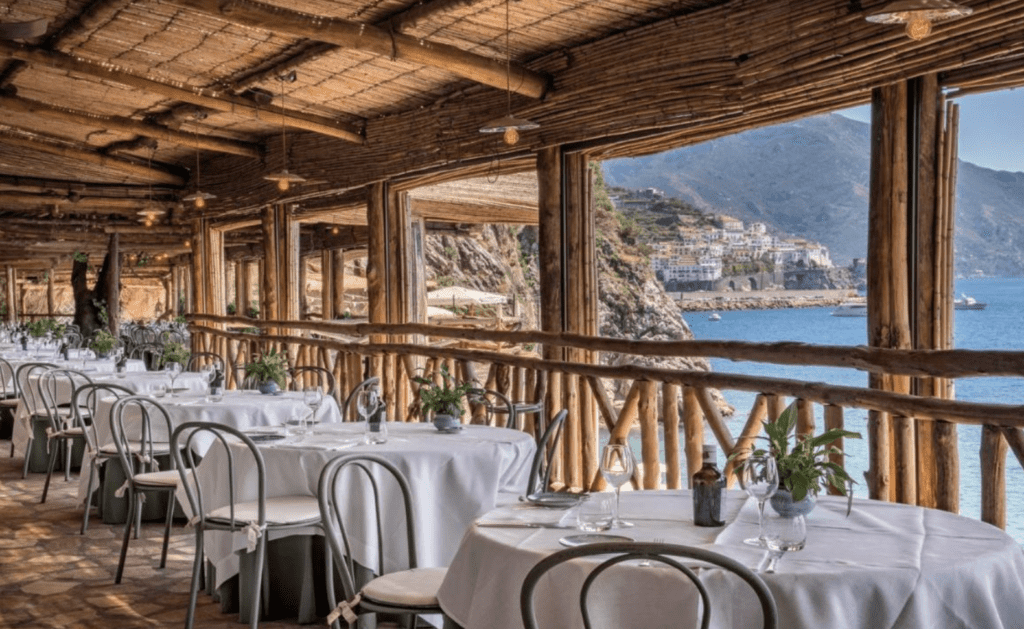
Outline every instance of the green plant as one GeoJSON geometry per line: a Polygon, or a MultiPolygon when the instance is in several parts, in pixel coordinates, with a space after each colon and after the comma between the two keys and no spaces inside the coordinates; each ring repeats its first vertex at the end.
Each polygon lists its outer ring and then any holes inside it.
{"type": "Polygon", "coordinates": [[[189,349],[182,343],[173,341],[165,343],[160,362],[161,366],[171,363],[177,363],[181,365],[183,370],[187,365],[191,354],[189,349]]]}
{"type": "MultiPolygon", "coordinates": [[[[826,484],[834,487],[843,495],[847,495],[848,485],[855,482],[840,465],[830,461],[828,455],[842,452],[833,443],[842,438],[862,438],[859,433],[836,429],[831,429],[817,436],[795,437],[797,411],[795,402],[787,407],[776,420],[763,422],[769,445],[768,450],[756,449],[752,453],[759,456],[768,453],[775,457],[779,475],[780,487],[789,491],[795,501],[803,500],[809,492],[816,495],[826,484]]],[[[747,451],[740,451],[730,456],[729,460],[746,455],[747,451]]]]}
{"type": "Polygon", "coordinates": [[[116,346],[117,340],[111,332],[104,328],[100,328],[95,332],[88,347],[99,355],[107,354],[116,346]]]}
{"type": "Polygon", "coordinates": [[[247,377],[254,379],[257,383],[262,384],[272,381],[276,382],[280,388],[284,388],[287,371],[287,361],[285,355],[277,352],[275,348],[271,348],[269,352],[262,354],[256,361],[245,364],[245,372],[247,377]]]}
{"type": "Polygon", "coordinates": [[[419,394],[421,402],[421,409],[424,414],[431,412],[435,414],[449,414],[460,418],[463,411],[461,402],[467,391],[473,388],[473,383],[467,382],[456,384],[454,378],[449,372],[446,365],[442,365],[437,375],[440,376],[440,385],[432,378],[418,376],[412,379],[420,385],[419,394]]]}
{"type": "Polygon", "coordinates": [[[34,338],[41,338],[52,332],[54,337],[62,337],[65,329],[64,325],[58,323],[55,319],[46,318],[35,320],[27,324],[27,333],[34,338]]]}

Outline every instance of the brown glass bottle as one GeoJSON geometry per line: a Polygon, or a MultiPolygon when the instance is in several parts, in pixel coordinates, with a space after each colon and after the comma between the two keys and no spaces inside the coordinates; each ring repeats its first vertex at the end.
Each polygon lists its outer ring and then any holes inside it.
{"type": "Polygon", "coordinates": [[[724,524],[721,518],[722,504],[722,476],[716,466],[717,454],[716,445],[704,445],[702,452],[703,465],[694,475],[692,485],[694,524],[697,526],[716,527],[724,524]]]}

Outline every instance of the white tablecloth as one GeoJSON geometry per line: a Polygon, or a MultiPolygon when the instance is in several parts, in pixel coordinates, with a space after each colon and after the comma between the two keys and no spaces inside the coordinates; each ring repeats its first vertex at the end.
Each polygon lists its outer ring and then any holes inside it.
{"type": "MultiPolygon", "coordinates": [[[[493,508],[499,491],[521,491],[526,486],[535,447],[534,439],[524,432],[483,426],[468,426],[458,434],[441,434],[429,423],[389,423],[389,441],[384,445],[362,445],[362,426],[362,422],[319,426],[315,434],[261,445],[267,472],[267,495],[316,495],[320,473],[328,461],[345,453],[374,453],[394,463],[411,483],[417,526],[418,566],[445,566],[454,555],[463,534],[475,518],[493,508]]],[[[206,555],[215,564],[218,584],[238,572],[238,558],[234,552],[245,548],[245,535],[209,534],[207,538],[206,555]]],[[[203,487],[205,504],[211,509],[227,504],[228,496],[224,477],[208,474],[206,470],[223,468],[224,450],[215,445],[200,463],[196,475],[203,487]]],[[[376,550],[357,523],[353,531],[353,556],[365,566],[377,566],[376,550]]],[[[235,475],[248,480],[242,500],[255,498],[256,482],[254,471],[239,467],[235,475]]],[[[366,504],[363,484],[355,482],[349,488],[357,509],[366,504]]],[[[389,514],[396,506],[397,496],[392,494],[387,502],[389,514]]],[[[385,557],[386,565],[392,567],[405,558],[385,557]]],[[[397,524],[389,531],[398,536],[404,535],[404,527],[397,524]]],[[[404,538],[399,537],[390,547],[404,547],[404,538]]]]}
{"type": "MultiPolygon", "coordinates": [[[[846,499],[822,497],[809,519],[806,549],[785,554],[775,574],[762,575],[778,603],[780,627],[819,627],[831,629],[909,629],[960,628],[1013,629],[1024,627],[1024,555],[1020,546],[1000,530],[980,522],[940,511],[858,499],[850,518],[845,518],[846,499]]],[[[438,596],[446,613],[465,628],[522,628],[518,594],[526,573],[543,557],[560,548],[558,540],[576,530],[472,527],[466,535],[438,596]]],[[[742,544],[743,539],[757,536],[756,505],[739,492],[731,492],[725,511],[727,527],[701,529],[692,525],[692,502],[688,491],[626,492],[622,497],[624,518],[637,524],[635,528],[608,531],[642,541],[660,540],[707,548],[755,567],[764,551],[742,544]]],[[[694,615],[689,587],[669,581],[678,578],[663,567],[641,567],[630,562],[603,575],[592,598],[597,627],[642,626],[646,629],[688,626],[683,619],[694,615]]],[[[578,591],[586,571],[579,564],[558,571],[540,583],[537,604],[540,625],[564,628],[583,627],[578,612],[578,591]]],[[[753,595],[717,570],[704,570],[701,576],[711,591],[715,607],[712,626],[760,627],[760,613],[753,595]]],[[[533,519],[556,522],[564,512],[506,508],[488,514],[481,520],[533,519]]]]}

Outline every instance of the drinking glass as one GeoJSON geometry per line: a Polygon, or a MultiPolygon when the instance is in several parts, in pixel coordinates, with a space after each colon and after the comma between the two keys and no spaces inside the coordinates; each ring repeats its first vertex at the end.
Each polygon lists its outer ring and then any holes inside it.
{"type": "Polygon", "coordinates": [[[577,528],[582,531],[593,533],[607,530],[615,525],[611,499],[595,494],[589,496],[578,504],[577,511],[577,528]]]}
{"type": "Polygon", "coordinates": [[[744,540],[744,544],[765,547],[764,516],[765,502],[777,491],[779,484],[779,476],[776,461],[771,454],[752,454],[740,464],[740,481],[741,485],[748,495],[758,501],[758,519],[759,529],[757,538],[749,538],[744,540]]]}
{"type": "Polygon", "coordinates": [[[369,445],[382,444],[387,442],[387,427],[386,418],[381,414],[379,421],[371,421],[368,419],[364,424],[364,436],[363,443],[369,445]]]}
{"type": "Polygon", "coordinates": [[[364,424],[364,443],[371,443],[366,436],[370,433],[370,428],[368,425],[370,416],[376,411],[379,405],[379,401],[378,394],[375,388],[368,387],[360,391],[356,398],[356,408],[364,424]]]}
{"type": "Polygon", "coordinates": [[[626,444],[607,444],[602,451],[600,470],[606,481],[615,488],[615,500],[612,521],[612,528],[621,528],[632,527],[633,524],[622,520],[619,516],[619,501],[621,486],[630,480],[634,469],[632,453],[626,444]]]}
{"type": "Polygon", "coordinates": [[[87,368],[88,362],[95,358],[95,353],[90,349],[86,349],[81,353],[82,361],[82,365],[83,369],[87,368]]]}
{"type": "Polygon", "coordinates": [[[166,364],[164,368],[165,374],[167,374],[170,380],[170,397],[175,397],[174,388],[175,380],[182,370],[181,364],[176,362],[171,362],[166,364]]]}
{"type": "Polygon", "coordinates": [[[200,373],[203,379],[208,385],[212,385],[214,379],[216,374],[215,366],[211,363],[203,365],[200,369],[200,373]]]}
{"type": "Polygon", "coordinates": [[[758,572],[774,573],[780,559],[787,551],[798,551],[804,548],[806,537],[806,522],[804,516],[797,515],[790,517],[779,516],[768,518],[765,522],[765,541],[767,550],[764,557],[758,567],[758,572]]]}
{"type": "Polygon", "coordinates": [[[322,390],[318,387],[309,387],[304,389],[303,394],[303,401],[310,410],[309,423],[312,424],[316,423],[316,412],[321,405],[323,400],[323,395],[322,390]]]}

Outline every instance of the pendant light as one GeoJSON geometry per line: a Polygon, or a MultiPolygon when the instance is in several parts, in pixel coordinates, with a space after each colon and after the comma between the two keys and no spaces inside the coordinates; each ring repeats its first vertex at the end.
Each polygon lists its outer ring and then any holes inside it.
{"type": "Polygon", "coordinates": [[[200,162],[199,147],[197,131],[193,129],[196,147],[196,169],[195,171],[196,175],[195,180],[196,184],[194,192],[184,197],[183,200],[193,202],[196,209],[202,209],[206,207],[208,200],[215,199],[216,195],[209,193],[202,192],[200,186],[200,162]]]}
{"type": "MultiPolygon", "coordinates": [[[[139,221],[143,223],[145,227],[151,227],[160,219],[164,216],[165,210],[153,201],[152,182],[150,182],[148,188],[148,197],[141,210],[138,211],[139,221]]],[[[151,151],[148,160],[148,167],[152,169],[152,163],[156,148],[156,144],[152,144],[151,151]]]]}
{"type": "MultiPolygon", "coordinates": [[[[286,131],[284,118],[282,117],[281,139],[282,149],[283,169],[278,172],[269,174],[264,177],[265,180],[274,181],[277,185],[278,189],[283,192],[289,190],[292,184],[303,183],[306,179],[298,175],[288,172],[288,156],[286,142],[286,131]]],[[[295,71],[290,72],[276,77],[281,83],[281,107],[284,108],[284,81],[293,82],[297,79],[295,71]]]]}
{"type": "Polygon", "coordinates": [[[867,16],[866,21],[883,24],[906,24],[906,35],[915,41],[922,40],[932,32],[932,23],[939,21],[967,16],[973,14],[973,9],[959,5],[951,0],[897,0],[890,3],[880,10],[867,16]]]}
{"type": "Polygon", "coordinates": [[[506,0],[505,4],[506,14],[505,18],[506,26],[506,85],[507,103],[506,116],[489,121],[480,128],[480,133],[502,133],[505,144],[511,146],[518,143],[521,131],[536,129],[541,125],[528,120],[514,117],[511,112],[511,63],[510,40],[510,10],[509,5],[511,0],[506,0]]]}

